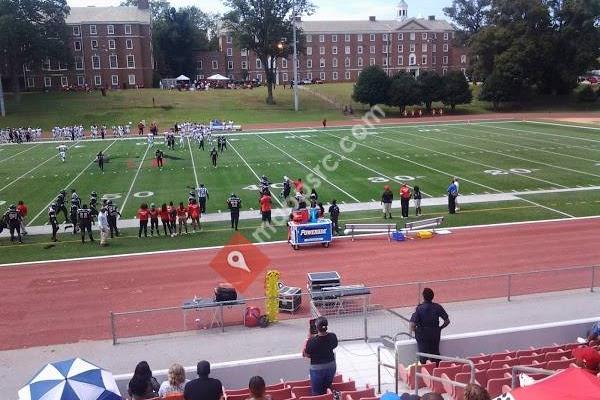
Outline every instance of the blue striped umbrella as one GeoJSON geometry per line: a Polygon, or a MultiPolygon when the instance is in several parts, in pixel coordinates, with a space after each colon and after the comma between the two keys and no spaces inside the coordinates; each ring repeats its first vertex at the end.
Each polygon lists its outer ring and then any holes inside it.
{"type": "Polygon", "coordinates": [[[18,391],[19,400],[121,400],[121,396],[113,376],[111,373],[80,358],[77,358],[48,364],[37,373],[26,386],[18,391]]]}

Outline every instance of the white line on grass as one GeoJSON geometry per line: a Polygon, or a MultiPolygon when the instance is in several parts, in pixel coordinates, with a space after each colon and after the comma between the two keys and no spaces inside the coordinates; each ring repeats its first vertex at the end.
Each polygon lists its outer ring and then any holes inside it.
{"type": "MultiPolygon", "coordinates": [[[[384,177],[388,179],[397,183],[404,183],[400,181],[381,172],[369,167],[354,160],[348,157],[334,151],[323,146],[308,140],[304,138],[300,138],[300,139],[309,143],[315,146],[323,149],[331,153],[341,157],[341,159],[349,161],[380,176],[384,177]]],[[[421,193],[429,197],[433,197],[427,193],[423,191],[421,193]]]]}
{"type": "MultiPolygon", "coordinates": [[[[52,156],[46,160],[38,164],[33,168],[21,175],[15,179],[12,180],[7,184],[4,187],[0,188],[0,192],[4,191],[6,189],[14,184],[29,174],[33,172],[47,163],[52,160],[57,158],[57,155],[52,156]]],[[[76,142],[70,146],[69,145],[69,149],[76,145],[79,142],[76,142]]]]}
{"type": "Polygon", "coordinates": [[[35,145],[28,148],[13,155],[4,159],[0,160],[0,163],[7,161],[16,157],[37,147],[41,145],[41,143],[39,143],[35,145]]]}
{"type": "MultiPolygon", "coordinates": [[[[229,147],[234,150],[234,151],[242,161],[248,168],[256,178],[260,181],[260,178],[253,168],[252,168],[244,158],[237,150],[234,145],[230,142],[229,141],[228,146],[229,147]]],[[[272,196],[279,205],[283,208],[284,206],[283,204],[278,197],[279,196],[272,196]]]]}
{"type": "MultiPolygon", "coordinates": [[[[525,120],[523,122],[539,124],[551,125],[565,127],[576,128],[581,129],[600,130],[600,128],[599,127],[595,127],[576,125],[564,124],[560,123],[556,123],[540,121],[525,120]]],[[[596,142],[600,142],[600,141],[596,140],[588,139],[596,142]]]]}
{"type": "MultiPolygon", "coordinates": [[[[401,141],[380,136],[376,138],[394,142],[399,143],[410,146],[423,149],[429,151],[440,154],[447,157],[453,158],[470,163],[493,169],[502,169],[496,166],[475,161],[462,157],[449,154],[424,147],[415,145],[401,141]]],[[[565,188],[568,186],[563,185],[550,181],[524,174],[514,172],[513,174],[525,178],[565,188]]],[[[432,140],[442,140],[429,137],[421,136],[403,131],[402,133],[408,135],[414,136],[420,138],[424,138],[432,140]]],[[[453,142],[446,142],[449,143],[453,142]]],[[[455,144],[459,145],[458,143],[455,144]]]]}
{"type": "Polygon", "coordinates": [[[192,164],[194,175],[196,186],[197,189],[199,186],[199,182],[197,174],[196,169],[194,158],[194,157],[191,146],[189,137],[187,137],[188,145],[190,153],[192,164]]]}
{"type": "MultiPolygon", "coordinates": [[[[93,164],[97,161],[94,159],[88,163],[81,172],[72,179],[65,187],[68,187],[72,185],[80,176],[84,174],[87,169],[93,164]]],[[[31,225],[35,219],[36,220],[40,215],[46,211],[50,205],[54,200],[53,198],[45,207],[41,209],[39,213],[34,216],[27,225],[27,226],[31,226],[31,225]]],[[[118,140],[114,140],[103,150],[103,154],[104,153],[118,140]]]]}
{"type": "MultiPolygon", "coordinates": [[[[456,176],[455,175],[435,168],[424,164],[419,163],[403,157],[372,147],[362,143],[351,140],[350,141],[361,146],[369,148],[374,150],[408,162],[434,171],[448,176],[456,176]]],[[[573,219],[573,216],[564,212],[547,207],[530,200],[522,199],[522,200],[545,209],[553,211],[559,214],[567,216],[573,219]]],[[[501,191],[492,187],[470,180],[460,176],[457,177],[463,180],[488,189],[498,193],[502,193],[501,191]]],[[[339,139],[336,135],[328,134],[330,136],[335,137],[339,139]]]]}
{"type": "Polygon", "coordinates": [[[294,157],[290,154],[278,147],[274,145],[259,135],[258,137],[265,142],[278,150],[289,157],[308,170],[314,174],[352,199],[356,202],[360,202],[360,200],[355,197],[329,180],[323,175],[300,161],[294,157]]]}
{"type": "MultiPolygon", "coordinates": [[[[600,143],[600,140],[591,139],[572,136],[567,136],[558,134],[554,134],[546,132],[533,131],[529,130],[523,130],[523,132],[546,136],[557,137],[564,139],[580,140],[583,141],[595,143],[600,143]]],[[[584,127],[571,125],[558,124],[550,123],[546,123],[534,121],[524,121],[522,122],[535,123],[567,127],[572,128],[584,128],[584,127]]],[[[589,129],[599,129],[597,128],[585,127],[589,129]]]]}
{"type": "Polygon", "coordinates": [[[143,156],[139,164],[136,172],[129,188],[126,196],[121,206],[121,211],[125,212],[125,206],[132,191],[140,171],[146,158],[148,152],[151,147],[150,145],[147,145],[143,156]]]}

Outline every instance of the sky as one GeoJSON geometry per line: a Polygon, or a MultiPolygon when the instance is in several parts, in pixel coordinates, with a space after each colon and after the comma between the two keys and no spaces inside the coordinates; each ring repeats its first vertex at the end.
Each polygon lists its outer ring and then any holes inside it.
{"type": "MultiPolygon", "coordinates": [[[[322,20],[349,20],[366,19],[374,14],[378,19],[393,19],[395,14],[396,6],[400,0],[312,0],[317,7],[315,14],[311,16],[304,16],[303,19],[322,20]]],[[[408,17],[426,17],[433,14],[438,18],[444,18],[442,9],[451,4],[452,0],[405,0],[408,5],[408,17]]],[[[222,2],[213,0],[170,0],[171,4],[176,7],[194,5],[206,12],[212,12],[223,13],[226,9],[222,2]]],[[[118,6],[121,0],[67,0],[68,4],[73,7],[90,6],[118,6]]]]}

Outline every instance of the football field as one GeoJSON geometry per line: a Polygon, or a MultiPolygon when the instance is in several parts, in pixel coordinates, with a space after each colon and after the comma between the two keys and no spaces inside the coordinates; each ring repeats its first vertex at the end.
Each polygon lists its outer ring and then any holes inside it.
{"type": "MultiPolygon", "coordinates": [[[[208,213],[226,213],[226,199],[232,191],[240,196],[245,210],[257,209],[258,178],[265,174],[273,184],[273,192],[279,195],[283,176],[303,179],[308,187],[314,187],[324,205],[337,198],[339,204],[378,202],[384,185],[389,184],[397,195],[401,182],[420,186],[425,197],[443,197],[452,176],[459,176],[461,195],[515,194],[527,204],[559,217],[576,216],[569,204],[557,204],[555,200],[577,194],[577,199],[589,199],[587,215],[600,208],[598,189],[600,182],[600,129],[549,123],[497,121],[493,122],[398,126],[379,126],[368,129],[347,128],[307,129],[294,131],[237,133],[228,135],[228,149],[219,155],[217,168],[212,167],[208,151],[199,150],[196,142],[191,137],[173,151],[167,149],[161,138],[149,147],[145,138],[86,140],[68,144],[67,162],[61,162],[57,155],[58,142],[0,146],[0,208],[4,209],[10,204],[23,199],[29,208],[28,225],[47,224],[47,208],[61,189],[75,188],[85,203],[93,190],[101,197],[113,199],[126,219],[133,218],[141,203],[186,202],[190,188],[202,183],[209,189],[208,213]],[[159,148],[165,152],[164,168],[157,168],[153,154],[159,148]],[[106,154],[105,172],[100,171],[94,159],[100,150],[106,154]]],[[[283,199],[274,195],[274,207],[280,207],[283,199]]],[[[483,213],[480,223],[487,223],[483,213]]]]}

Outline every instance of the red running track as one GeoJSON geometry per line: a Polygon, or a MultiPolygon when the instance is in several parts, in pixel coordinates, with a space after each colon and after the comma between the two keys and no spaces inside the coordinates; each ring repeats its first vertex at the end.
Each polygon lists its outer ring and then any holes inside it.
{"type": "MultiPolygon", "coordinates": [[[[197,295],[209,296],[220,277],[207,265],[218,250],[197,251],[5,267],[0,269],[2,307],[0,307],[0,349],[7,349],[110,338],[109,312],[181,305],[182,301],[197,295]]],[[[439,235],[430,240],[413,240],[402,243],[389,243],[381,237],[337,241],[327,250],[319,246],[295,251],[285,244],[264,245],[259,248],[272,260],[272,266],[281,272],[282,280],[289,286],[305,287],[307,271],[339,270],[345,284],[360,283],[374,285],[455,278],[600,264],[600,219],[578,220],[455,230],[451,235],[439,235]]],[[[505,296],[507,279],[480,279],[433,285],[439,301],[446,301],[505,296]]],[[[584,270],[567,273],[551,273],[513,281],[513,292],[519,294],[584,287],[590,284],[590,272],[584,270]]],[[[375,290],[372,302],[393,306],[414,304],[417,297],[416,286],[375,290]]],[[[256,282],[246,291],[245,296],[261,296],[263,281],[256,282]]],[[[160,329],[161,314],[154,314],[151,322],[160,329]]]]}

